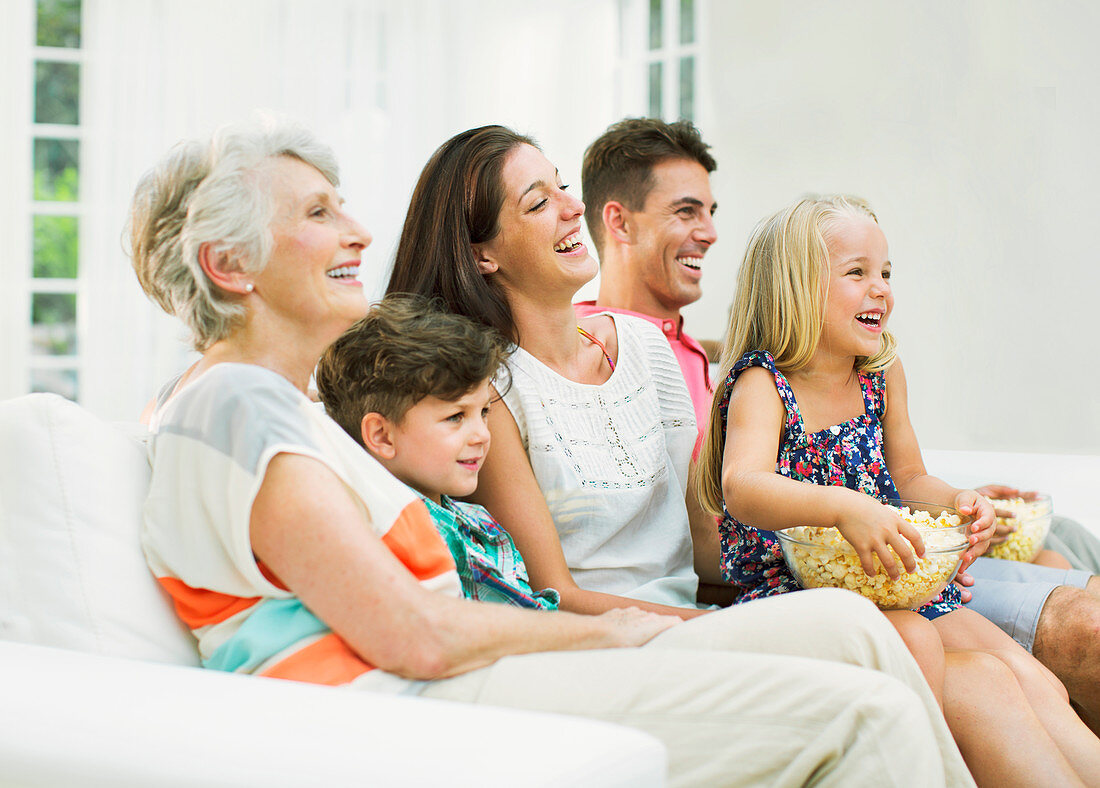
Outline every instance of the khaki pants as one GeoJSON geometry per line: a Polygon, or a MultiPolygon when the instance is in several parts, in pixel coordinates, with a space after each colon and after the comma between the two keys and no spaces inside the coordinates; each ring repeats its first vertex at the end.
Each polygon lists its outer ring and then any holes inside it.
{"type": "Polygon", "coordinates": [[[422,696],[591,717],[642,729],[662,740],[668,747],[672,785],[967,786],[974,785],[921,673],[890,624],[868,602],[846,591],[798,592],[711,613],[670,629],[640,649],[540,653],[506,658],[486,668],[428,685],[422,696]]]}
{"type": "Polygon", "coordinates": [[[1058,552],[1067,558],[1075,569],[1087,571],[1092,574],[1100,574],[1100,538],[1086,527],[1075,521],[1065,517],[1054,516],[1044,547],[1058,552]]]}

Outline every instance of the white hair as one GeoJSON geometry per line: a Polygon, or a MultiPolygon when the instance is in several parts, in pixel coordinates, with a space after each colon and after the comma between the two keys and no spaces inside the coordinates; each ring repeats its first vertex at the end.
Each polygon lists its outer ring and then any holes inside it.
{"type": "Polygon", "coordinates": [[[183,141],[172,148],[156,166],[142,177],[135,191],[130,214],[130,250],[133,266],[145,293],[167,312],[181,318],[191,331],[193,345],[200,352],[227,336],[245,313],[239,297],[221,290],[207,278],[199,263],[200,248],[209,244],[215,254],[224,254],[243,271],[257,273],[267,264],[272,244],[270,225],[275,208],[266,183],[265,168],[272,157],[293,157],[317,169],[334,187],[339,184],[337,163],[331,150],[302,126],[269,117],[256,122],[223,127],[210,138],[183,141]]]}

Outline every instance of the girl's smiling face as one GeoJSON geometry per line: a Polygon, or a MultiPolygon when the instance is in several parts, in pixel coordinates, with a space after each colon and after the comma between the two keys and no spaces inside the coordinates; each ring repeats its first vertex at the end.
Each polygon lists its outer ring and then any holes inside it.
{"type": "Polygon", "coordinates": [[[855,215],[838,218],[827,231],[826,238],[829,255],[829,277],[821,344],[822,348],[833,354],[869,357],[875,355],[881,347],[882,335],[894,303],[890,282],[891,269],[886,238],[876,222],[868,216],[855,215]]]}
{"type": "Polygon", "coordinates": [[[508,156],[501,172],[505,197],[499,218],[500,230],[496,237],[476,248],[481,273],[494,274],[511,298],[516,295],[538,298],[560,291],[567,299],[596,275],[598,268],[581,239],[584,203],[567,192],[556,169],[539,150],[521,143],[508,156]]]}

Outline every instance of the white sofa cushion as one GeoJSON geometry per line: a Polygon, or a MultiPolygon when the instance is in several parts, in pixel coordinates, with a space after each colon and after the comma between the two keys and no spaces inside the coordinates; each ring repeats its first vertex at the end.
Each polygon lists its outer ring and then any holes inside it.
{"type": "Polygon", "coordinates": [[[91,655],[0,641],[0,700],[0,782],[3,786],[106,788],[211,788],[327,786],[445,786],[449,788],[553,788],[578,784],[590,788],[660,788],[665,785],[666,757],[662,744],[644,732],[595,720],[325,686],[91,655]]]}
{"type": "Polygon", "coordinates": [[[75,404],[53,394],[33,394],[0,403],[0,638],[98,653],[189,665],[199,664],[193,638],[176,617],[167,598],[147,568],[141,551],[139,531],[150,471],[142,438],[98,419],[75,404]]]}

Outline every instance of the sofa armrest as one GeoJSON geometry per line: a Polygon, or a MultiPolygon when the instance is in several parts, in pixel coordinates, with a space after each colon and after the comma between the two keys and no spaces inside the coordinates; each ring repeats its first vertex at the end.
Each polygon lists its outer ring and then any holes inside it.
{"type": "Polygon", "coordinates": [[[418,785],[663,786],[666,766],[664,748],[656,739],[638,731],[597,721],[205,671],[198,668],[149,663],[0,640],[0,693],[4,708],[0,720],[0,757],[5,783],[27,786],[185,786],[418,785]]]}

